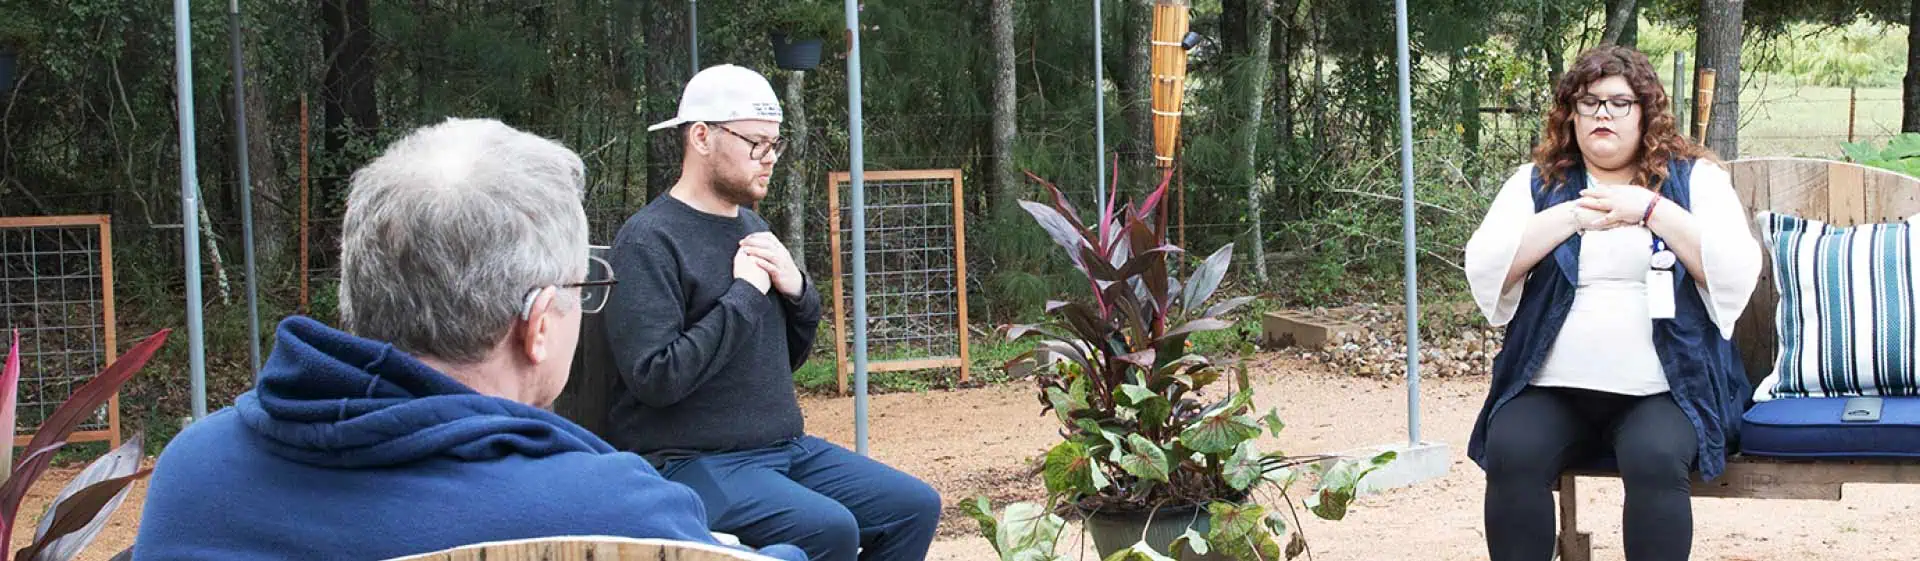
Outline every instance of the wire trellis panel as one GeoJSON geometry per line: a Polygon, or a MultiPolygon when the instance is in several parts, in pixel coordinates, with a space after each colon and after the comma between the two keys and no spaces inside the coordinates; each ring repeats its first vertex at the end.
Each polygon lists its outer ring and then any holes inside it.
{"type": "MultiPolygon", "coordinates": [[[[19,330],[21,373],[18,386],[13,446],[27,445],[42,422],[76,391],[117,358],[113,285],[111,218],[106,215],[0,218],[0,331],[19,330]]],[[[109,441],[116,447],[121,441],[118,393],[99,411],[83,423],[67,442],[109,441]]]]}
{"type": "MultiPolygon", "coordinates": [[[[933,170],[876,171],[865,173],[868,339],[870,372],[904,371],[957,368],[963,382],[970,378],[966,278],[964,190],[961,170],[954,169],[933,170]]],[[[832,172],[828,178],[830,237],[832,260],[838,388],[844,395],[852,367],[850,346],[851,286],[851,238],[849,172],[832,172]]]]}

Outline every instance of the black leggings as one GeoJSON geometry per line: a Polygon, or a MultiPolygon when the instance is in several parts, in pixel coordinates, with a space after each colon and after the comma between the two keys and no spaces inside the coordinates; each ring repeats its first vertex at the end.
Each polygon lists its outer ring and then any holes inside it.
{"type": "Polygon", "coordinates": [[[1504,405],[1490,421],[1485,449],[1487,484],[1484,509],[1488,549],[1492,561],[1548,561],[1554,554],[1556,526],[1551,486],[1566,466],[1582,464],[1610,447],[1625,485],[1624,538],[1627,561],[1686,560],[1690,553],[1692,530],[1689,476],[1696,457],[1697,438],[1690,422],[1668,393],[1641,397],[1565,388],[1530,387],[1504,405]]]}

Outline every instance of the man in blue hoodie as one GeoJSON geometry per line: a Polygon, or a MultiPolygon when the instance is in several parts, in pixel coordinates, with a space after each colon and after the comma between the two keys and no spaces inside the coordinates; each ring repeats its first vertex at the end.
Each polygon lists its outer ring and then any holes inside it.
{"type": "MultiPolygon", "coordinates": [[[[489,120],[452,120],[411,133],[354,175],[343,222],[339,311],[344,332],[300,316],[280,324],[274,349],[253,388],[229,407],[194,424],[173,440],[156,463],[134,552],[136,559],[385,559],[483,542],[566,535],[604,535],[714,543],[701,500],[687,487],[664,480],[640,456],[616,451],[600,438],[547,410],[566,384],[583,314],[598,311],[613,281],[605,263],[590,262],[583,208],[584,167],[578,155],[557,143],[489,120]]],[[[806,561],[792,546],[774,546],[760,552],[792,561],[806,561]]]]}

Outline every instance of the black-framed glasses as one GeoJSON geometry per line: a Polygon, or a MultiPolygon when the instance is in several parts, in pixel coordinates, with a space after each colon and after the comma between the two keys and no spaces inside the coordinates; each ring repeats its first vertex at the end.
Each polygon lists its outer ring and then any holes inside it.
{"type": "Polygon", "coordinates": [[[1609,116],[1617,118],[1631,115],[1633,108],[1637,107],[1639,103],[1638,99],[1622,96],[1603,99],[1596,96],[1589,95],[1578,98],[1575,103],[1575,107],[1580,115],[1596,118],[1603,107],[1609,116]]]}
{"type": "MultiPolygon", "coordinates": [[[[611,287],[618,283],[608,262],[599,257],[589,256],[589,267],[584,281],[555,285],[559,289],[580,288],[580,302],[582,314],[597,314],[603,309],[610,296],[611,287]]],[[[534,299],[542,287],[536,287],[529,290],[523,301],[521,312],[522,319],[529,319],[534,299]]]]}
{"type": "Polygon", "coordinates": [[[789,141],[783,137],[776,137],[772,139],[754,139],[732,130],[724,125],[718,124],[710,124],[710,126],[751,144],[750,158],[757,160],[764,159],[770,151],[776,159],[783,153],[789,141]]]}

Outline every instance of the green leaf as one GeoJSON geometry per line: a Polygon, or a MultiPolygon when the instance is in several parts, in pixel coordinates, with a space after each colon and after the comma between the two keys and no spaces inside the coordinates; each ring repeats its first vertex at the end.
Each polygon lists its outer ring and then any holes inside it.
{"type": "Polygon", "coordinates": [[[1122,398],[1122,403],[1129,406],[1133,406],[1159,396],[1154,391],[1142,385],[1136,384],[1122,384],[1116,393],[1122,398]]]}
{"type": "Polygon", "coordinates": [[[1063,423],[1072,423],[1071,412],[1077,409],[1065,391],[1057,387],[1047,387],[1044,392],[1054,412],[1063,423]]]}
{"type": "Polygon", "coordinates": [[[974,520],[979,524],[982,534],[1003,558],[1006,558],[1007,553],[1001,550],[998,538],[998,522],[993,516],[990,500],[983,496],[977,496],[970,500],[962,501],[961,506],[963,513],[974,520]]]}
{"type": "Polygon", "coordinates": [[[1223,502],[1216,502],[1209,505],[1210,521],[1208,540],[1211,546],[1219,552],[1231,558],[1243,560],[1266,559],[1278,559],[1281,554],[1280,547],[1271,534],[1262,530],[1262,520],[1265,514],[1264,509],[1256,504],[1237,505],[1223,502]]]}
{"type": "Polygon", "coordinates": [[[1212,454],[1226,452],[1246,441],[1257,437],[1261,429],[1249,418],[1242,415],[1214,415],[1203,417],[1192,425],[1180,435],[1180,441],[1190,449],[1205,454],[1212,454]]]}
{"type": "Polygon", "coordinates": [[[1284,517],[1279,513],[1269,513],[1263,520],[1268,531],[1274,535],[1285,535],[1288,529],[1288,525],[1284,517]]]}
{"type": "Polygon", "coordinates": [[[1046,456],[1043,468],[1044,480],[1049,493],[1056,495],[1074,494],[1087,495],[1097,492],[1091,473],[1095,470],[1086,445],[1070,440],[1061,442],[1052,448],[1046,456]]]}
{"type": "Polygon", "coordinates": [[[1193,528],[1189,526],[1181,535],[1169,544],[1170,553],[1177,555],[1184,548],[1192,551],[1198,555],[1207,555],[1210,549],[1205,537],[1193,528]]]}
{"type": "Polygon", "coordinates": [[[1047,557],[1033,557],[1029,552],[1041,552],[1051,555],[1055,548],[1055,541],[1065,523],[1064,519],[1047,511],[1037,504],[1026,502],[1016,502],[1006,508],[1000,521],[995,539],[998,550],[1002,552],[1003,558],[1020,559],[1043,559],[1047,557]]]}
{"type": "Polygon", "coordinates": [[[1116,393],[1120,394],[1118,400],[1125,406],[1134,408],[1142,427],[1158,427],[1164,425],[1171,412],[1171,403],[1166,399],[1145,386],[1134,384],[1123,384],[1116,393]]]}
{"type": "Polygon", "coordinates": [[[1145,541],[1141,541],[1126,549],[1118,551],[1107,557],[1102,561],[1175,561],[1174,559],[1152,549],[1145,541]]]}
{"type": "Polygon", "coordinates": [[[1232,257],[1233,244],[1227,244],[1219,249],[1197,268],[1186,284],[1186,288],[1182,305],[1183,309],[1192,310],[1198,307],[1211,297],[1228,270],[1232,257]]]}
{"type": "Polygon", "coordinates": [[[1166,452],[1137,432],[1126,436],[1131,453],[1121,455],[1117,462],[1123,469],[1141,479],[1150,481],[1169,482],[1170,468],[1166,452]]]}
{"type": "Polygon", "coordinates": [[[1076,426],[1089,433],[1098,435],[1105,440],[1116,453],[1123,448],[1122,440],[1118,434],[1101,426],[1091,419],[1077,419],[1076,426]]]}
{"type": "Polygon", "coordinates": [[[1244,491],[1260,480],[1263,474],[1259,456],[1250,441],[1239,444],[1223,466],[1224,474],[1228,484],[1235,490],[1244,491]]]}
{"type": "Polygon", "coordinates": [[[1271,435],[1277,437],[1285,427],[1285,423],[1279,417],[1276,409],[1270,409],[1267,415],[1263,416],[1261,421],[1269,430],[1271,435]]]}
{"type": "Polygon", "coordinates": [[[1336,521],[1343,519],[1348,509],[1349,504],[1354,498],[1353,488],[1349,486],[1343,489],[1335,487],[1324,487],[1320,489],[1317,495],[1318,500],[1310,506],[1310,510],[1317,516],[1323,519],[1336,521]]]}
{"type": "Polygon", "coordinates": [[[1208,504],[1210,528],[1207,537],[1210,544],[1220,548],[1225,543],[1239,540],[1256,531],[1265,512],[1264,508],[1257,504],[1238,504],[1220,501],[1208,504]]]}
{"type": "Polygon", "coordinates": [[[1920,157],[1920,134],[1910,133],[1903,133],[1892,138],[1885,149],[1879,153],[1882,158],[1890,160],[1897,160],[1920,157]]]}
{"type": "Polygon", "coordinates": [[[1873,146],[1870,140],[1860,142],[1846,142],[1841,144],[1843,150],[1849,159],[1857,163],[1863,163],[1872,160],[1876,160],[1880,159],[1880,150],[1873,146]]]}

